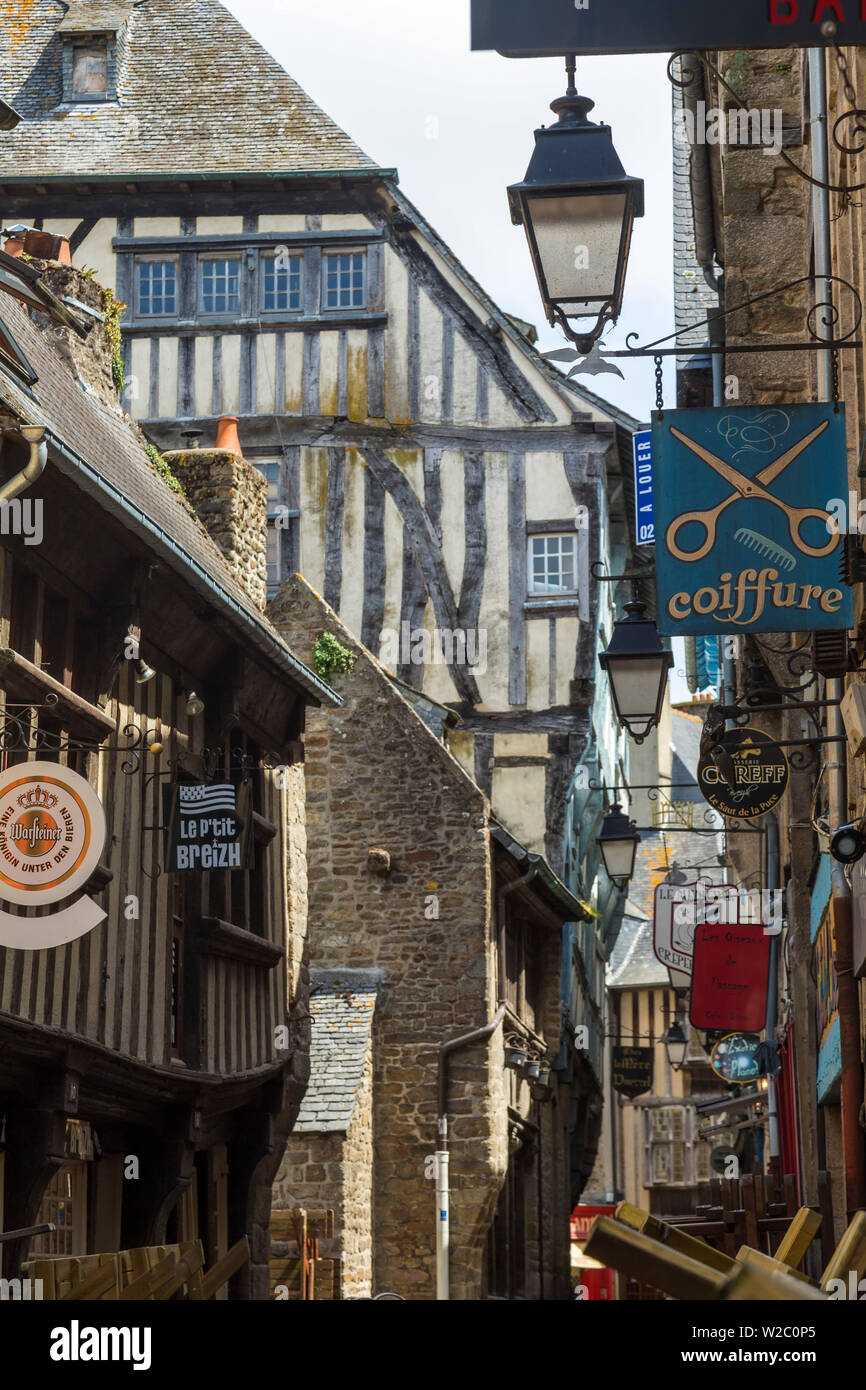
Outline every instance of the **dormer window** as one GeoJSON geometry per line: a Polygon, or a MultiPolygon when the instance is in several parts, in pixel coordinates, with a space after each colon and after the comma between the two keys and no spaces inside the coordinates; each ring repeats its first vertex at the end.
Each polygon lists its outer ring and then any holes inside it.
{"type": "Polygon", "coordinates": [[[108,37],[104,36],[73,44],[72,75],[72,97],[77,100],[104,100],[108,93],[108,37]]]}
{"type": "Polygon", "coordinates": [[[116,81],[116,36],[113,32],[104,34],[64,35],[62,64],[63,86],[62,104],[88,104],[109,102],[117,100],[116,81]]]}
{"type": "Polygon", "coordinates": [[[62,105],[74,105],[113,102],[117,100],[117,79],[118,49],[123,50],[125,27],[134,10],[133,0],[63,0],[68,6],[66,14],[57,27],[62,45],[62,105]]]}

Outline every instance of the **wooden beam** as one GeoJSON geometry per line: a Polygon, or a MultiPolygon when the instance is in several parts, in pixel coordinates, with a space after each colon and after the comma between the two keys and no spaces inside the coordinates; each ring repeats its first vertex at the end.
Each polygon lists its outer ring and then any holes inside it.
{"type": "Polygon", "coordinates": [[[675,1298],[702,1301],[719,1298],[729,1276],[703,1262],[670,1248],[622,1223],[606,1217],[597,1217],[593,1222],[584,1247],[584,1254],[643,1283],[647,1283],[675,1298]]]}
{"type": "Polygon", "coordinates": [[[616,1208],[614,1219],[639,1232],[662,1242],[671,1249],[707,1265],[711,1268],[723,1273],[730,1272],[735,1266],[736,1261],[703,1241],[678,1229],[626,1202],[622,1202],[616,1208]]]}
{"type": "Polygon", "coordinates": [[[849,1272],[854,1271],[857,1283],[866,1271],[866,1212],[860,1211],[855,1214],[842,1237],[824,1271],[820,1281],[821,1288],[826,1289],[830,1279],[843,1279],[847,1283],[849,1272]]]}
{"type": "Polygon", "coordinates": [[[799,1266],[810,1244],[822,1226],[822,1218],[820,1214],[808,1207],[803,1207],[798,1211],[775,1253],[775,1261],[793,1267],[799,1266]]]}

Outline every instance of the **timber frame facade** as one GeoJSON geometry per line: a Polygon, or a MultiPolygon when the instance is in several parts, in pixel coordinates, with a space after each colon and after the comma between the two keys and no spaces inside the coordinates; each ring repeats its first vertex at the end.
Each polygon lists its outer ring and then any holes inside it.
{"type": "MultiPolygon", "coordinates": [[[[99,279],[127,305],[123,326],[128,408],[160,449],[182,449],[194,438],[211,445],[221,415],[238,416],[242,448],[270,480],[270,592],[299,570],[371,651],[408,684],[454,709],[462,721],[450,746],[516,835],[562,871],[566,797],[573,772],[588,745],[600,602],[590,565],[630,547],[631,441],[621,416],[547,364],[532,346],[533,331],[499,310],[399,189],[394,170],[377,168],[218,4],[146,0],[123,23],[125,57],[116,77],[118,101],[68,112],[59,123],[50,107],[63,96],[55,6],[39,3],[15,98],[25,119],[0,156],[0,206],[5,226],[21,220],[69,235],[76,264],[96,266],[99,279]],[[188,105],[175,113],[189,133],[188,147],[167,142],[159,106],[180,60],[203,47],[210,61],[200,80],[222,109],[218,129],[188,105]],[[291,101],[292,123],[279,144],[270,125],[291,101]],[[140,118],[138,144],[130,131],[132,114],[140,118]]],[[[178,85],[191,94],[190,72],[177,70],[178,85]]]]}
{"type": "Polygon", "coordinates": [[[88,886],[108,918],[85,937],[41,952],[0,948],[0,1230],[15,1231],[54,1219],[55,1236],[3,1243],[3,1276],[14,1279],[28,1254],[82,1255],[201,1238],[211,1263],[247,1234],[253,1259],[233,1286],[237,1297],[266,1295],[270,1185],[305,1086],[307,1040],[296,1014],[306,990],[303,774],[299,751],[306,704],[338,698],[296,658],[243,590],[187,503],[170,490],[145,453],[142,440],[110,397],[110,342],[95,313],[99,287],[79,276],[75,310],[44,294],[45,265],[2,258],[1,339],[31,371],[28,386],[3,363],[0,372],[0,469],[5,483],[27,460],[22,425],[44,425],[48,464],[35,486],[45,523],[40,546],[6,534],[0,554],[0,684],[3,769],[38,758],[70,767],[89,780],[105,807],[108,830],[104,860],[88,886]],[[255,843],[256,873],[166,872],[162,788],[172,783],[216,780],[247,784],[255,843]],[[25,309],[14,286],[45,299],[44,313],[25,309]],[[143,684],[136,679],[137,651],[153,670],[143,684]]]}

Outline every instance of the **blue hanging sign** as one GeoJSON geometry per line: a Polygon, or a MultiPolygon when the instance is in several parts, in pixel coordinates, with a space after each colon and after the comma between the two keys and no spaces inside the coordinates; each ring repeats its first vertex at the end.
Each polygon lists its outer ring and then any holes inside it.
{"type": "Polygon", "coordinates": [[[690,409],[654,413],[652,426],[659,630],[667,635],[706,635],[742,632],[844,630],[853,625],[853,594],[840,577],[843,538],[839,527],[840,501],[848,492],[844,406],[820,403],[781,406],[690,409]]]}
{"type": "Polygon", "coordinates": [[[634,435],[635,509],[636,541],[637,545],[653,545],[655,540],[653,492],[652,430],[640,431],[634,435]]]}

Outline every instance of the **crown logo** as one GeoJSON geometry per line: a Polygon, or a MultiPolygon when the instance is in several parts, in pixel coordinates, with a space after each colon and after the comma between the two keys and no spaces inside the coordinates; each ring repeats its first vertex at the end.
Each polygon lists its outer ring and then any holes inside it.
{"type": "Polygon", "coordinates": [[[58,797],[38,786],[17,798],[18,805],[25,810],[52,809],[58,803],[58,797]]]}

